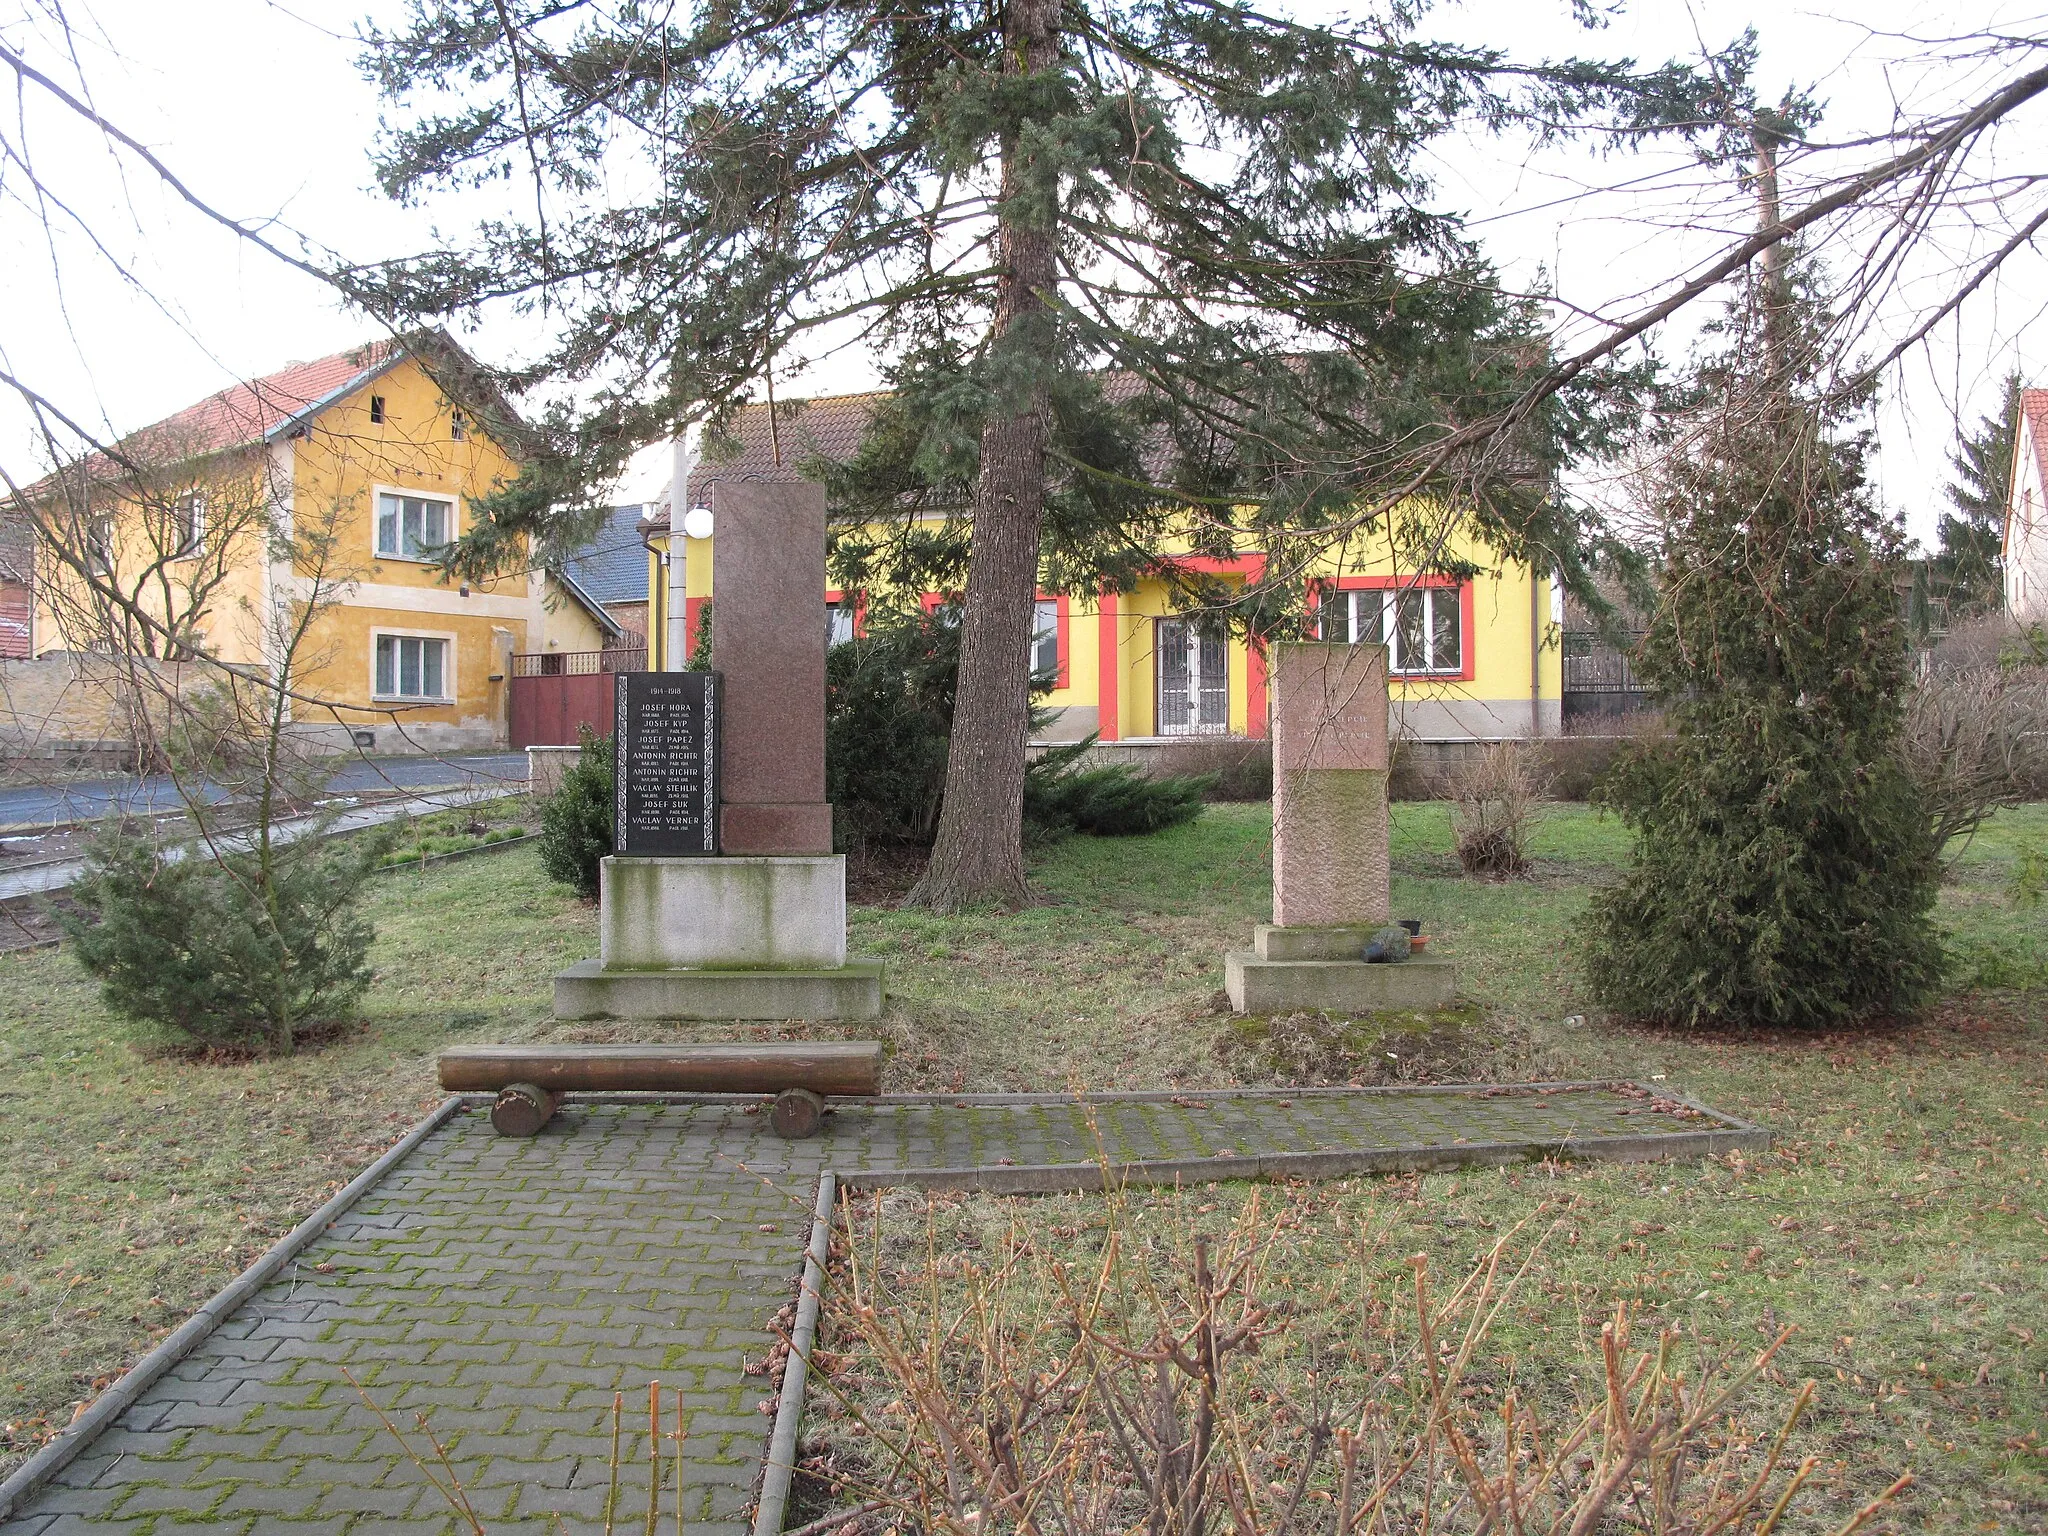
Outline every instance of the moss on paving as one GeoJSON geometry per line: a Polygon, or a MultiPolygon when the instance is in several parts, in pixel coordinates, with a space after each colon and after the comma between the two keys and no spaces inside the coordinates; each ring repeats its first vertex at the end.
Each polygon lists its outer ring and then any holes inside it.
{"type": "MultiPolygon", "coordinates": [[[[2048,992],[2048,919],[2009,889],[2021,848],[2048,846],[2048,806],[2002,814],[1960,854],[1940,912],[1955,934],[1958,982],[2035,989],[1956,995],[1925,1025],[1851,1040],[1742,1040],[1643,1034],[1568,1022],[1586,1009],[1575,965],[1586,892],[1626,860],[1626,836],[1614,820],[1563,806],[1537,831],[1535,877],[1500,885],[1457,879],[1443,806],[1394,806],[1395,904],[1455,959],[1501,1065],[1665,1075],[1704,1099],[1782,1130],[1781,1152],[1753,1168],[1591,1169],[1332,1187],[1314,1198],[1382,1204],[1457,1259],[1476,1231],[1443,1218],[1508,1221],[1546,1199],[1572,1202],[1537,1283],[1547,1308],[1514,1343],[1534,1361],[1575,1359],[1578,1311],[1639,1294],[1665,1314],[1748,1339],[1773,1318],[1802,1324],[1800,1355],[1823,1381],[1823,1443],[1852,1486],[1907,1460],[1938,1485],[1924,1507],[1957,1527],[2040,1528],[2048,1331],[2038,1278],[2048,1259],[2048,992]]],[[[448,1040],[544,1038],[551,972],[596,950],[595,912],[543,878],[530,847],[386,877],[372,888],[377,974],[358,1031],[298,1059],[206,1064],[168,1053],[100,1007],[95,989],[60,950],[0,958],[0,1413],[11,1463],[434,1103],[431,1054],[448,1040]]],[[[943,917],[864,906],[851,913],[853,949],[890,961],[890,1088],[978,1089],[1214,1085],[1234,1076],[1216,1047],[1233,1029],[1218,1000],[1221,956],[1265,916],[1268,824],[1262,807],[1217,806],[1192,825],[1141,840],[1070,839],[1039,856],[1040,903],[1018,913],[943,917]]],[[[638,1026],[571,1026],[575,1038],[658,1034],[638,1026]]],[[[1003,1202],[1048,1222],[1060,1202],[1003,1202]]]]}

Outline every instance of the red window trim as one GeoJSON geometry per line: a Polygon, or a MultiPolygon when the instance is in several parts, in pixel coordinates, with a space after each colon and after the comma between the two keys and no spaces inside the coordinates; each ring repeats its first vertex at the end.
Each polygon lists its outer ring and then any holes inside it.
{"type": "MultiPolygon", "coordinates": [[[[854,593],[853,604],[853,634],[855,638],[862,638],[865,634],[865,621],[867,609],[867,594],[863,591],[854,593]]],[[[827,605],[839,605],[844,603],[846,595],[842,589],[827,589],[825,593],[825,601],[827,605]]]]}
{"type": "MultiPolygon", "coordinates": [[[[1051,594],[1040,591],[1035,593],[1034,601],[1051,601],[1056,603],[1056,665],[1055,688],[1070,687],[1070,605],[1068,596],[1051,594]]],[[[927,614],[933,613],[951,599],[949,594],[927,592],[920,595],[919,601],[921,609],[927,614]]]]}
{"type": "MultiPolygon", "coordinates": [[[[1232,556],[1181,555],[1161,558],[1156,567],[1161,573],[1170,575],[1174,569],[1213,575],[1236,574],[1251,582],[1263,579],[1269,557],[1261,551],[1232,556]]],[[[1248,639],[1246,666],[1246,736],[1252,738],[1265,738],[1268,727],[1268,663],[1263,639],[1253,636],[1248,639]]],[[[1105,733],[1104,739],[1114,739],[1105,733]]]]}
{"type": "Polygon", "coordinates": [[[1410,576],[1361,576],[1318,579],[1310,584],[1311,611],[1319,610],[1324,591],[1389,590],[1421,587],[1458,589],[1461,669],[1457,672],[1441,671],[1402,671],[1390,673],[1390,681],[1405,684],[1458,681],[1471,682],[1476,677],[1474,584],[1469,579],[1439,574],[1422,574],[1410,576]]]}

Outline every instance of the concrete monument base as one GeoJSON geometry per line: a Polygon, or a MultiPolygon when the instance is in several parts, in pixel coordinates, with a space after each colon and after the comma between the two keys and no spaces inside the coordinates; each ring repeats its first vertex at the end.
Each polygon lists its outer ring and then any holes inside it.
{"type": "Polygon", "coordinates": [[[1270,1014],[1303,1011],[1358,1013],[1390,1008],[1430,1008],[1450,1004],[1456,993],[1455,964],[1444,960],[1414,959],[1392,963],[1367,963],[1360,957],[1373,929],[1354,926],[1304,927],[1261,925],[1255,931],[1255,949],[1228,952],[1225,957],[1225,987],[1235,1011],[1245,1014],[1270,1014]]]}
{"type": "Polygon", "coordinates": [[[687,858],[612,856],[601,862],[601,954],[556,974],[554,1015],[564,1019],[873,1019],[882,1012],[882,963],[847,959],[843,856],[812,855],[687,858]]]}
{"type": "Polygon", "coordinates": [[[818,969],[841,966],[846,960],[845,876],[843,855],[680,858],[611,856],[600,864],[600,960],[607,969],[686,968],[818,969]]]}
{"type": "Polygon", "coordinates": [[[866,1020],[881,1016],[883,962],[854,958],[840,966],[803,969],[608,969],[596,959],[579,962],[555,974],[553,1011],[558,1019],[730,1020],[866,1020]]]}

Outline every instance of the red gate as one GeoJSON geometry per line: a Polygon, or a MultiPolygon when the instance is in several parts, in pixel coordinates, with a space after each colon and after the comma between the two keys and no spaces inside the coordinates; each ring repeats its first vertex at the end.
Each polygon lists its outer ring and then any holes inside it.
{"type": "Polygon", "coordinates": [[[510,685],[510,737],[513,750],[529,746],[576,745],[579,725],[586,724],[599,736],[612,734],[614,674],[646,671],[645,649],[515,654],[510,685]]]}

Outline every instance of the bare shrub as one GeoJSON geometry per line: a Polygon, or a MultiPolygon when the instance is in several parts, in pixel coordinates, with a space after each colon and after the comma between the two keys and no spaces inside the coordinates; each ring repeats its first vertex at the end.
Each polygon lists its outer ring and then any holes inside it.
{"type": "MultiPolygon", "coordinates": [[[[1110,1194],[1100,1252],[1075,1263],[1013,1226],[1004,1240],[966,1242],[936,1201],[905,1254],[884,1251],[881,1196],[873,1208],[871,1257],[856,1217],[843,1229],[849,1295],[833,1302],[838,1337],[812,1373],[853,1426],[851,1454],[814,1455],[804,1465],[855,1507],[820,1530],[880,1506],[882,1515],[849,1528],[1074,1536],[1126,1530],[1169,1536],[1428,1531],[1453,1536],[1656,1532],[1660,1536],[1766,1536],[1795,1505],[1819,1458],[1791,1459],[1787,1441],[1814,1396],[1813,1382],[1782,1396],[1761,1384],[1790,1329],[1747,1360],[1687,1349],[1674,1329],[1639,1344],[1624,1304],[1606,1324],[1561,1416],[1543,1412],[1510,1381],[1498,1395],[1485,1342],[1541,1247],[1515,1227],[1445,1295],[1416,1255],[1411,1286],[1377,1284],[1367,1258],[1389,1238],[1364,1234],[1328,1276],[1324,1295],[1304,1295],[1264,1273],[1288,1216],[1249,1199],[1229,1232],[1207,1239],[1184,1201],[1128,1220],[1122,1195],[1110,1194]]],[[[1911,1482],[1903,1476],[1837,1528],[1854,1532],[1911,1482]]]]}
{"type": "Polygon", "coordinates": [[[1541,809],[1539,773],[1527,746],[1514,742],[1495,742],[1461,766],[1454,781],[1452,814],[1458,860],[1467,874],[1501,880],[1522,873],[1528,865],[1528,845],[1541,809]]]}
{"type": "Polygon", "coordinates": [[[2020,630],[2003,616],[1977,620],[1952,632],[1930,658],[1926,671],[1908,693],[1901,749],[1909,771],[1920,788],[1942,847],[1955,838],[1967,838],[1994,810],[2035,797],[2048,779],[2048,670],[2019,646],[2020,630]]]}

